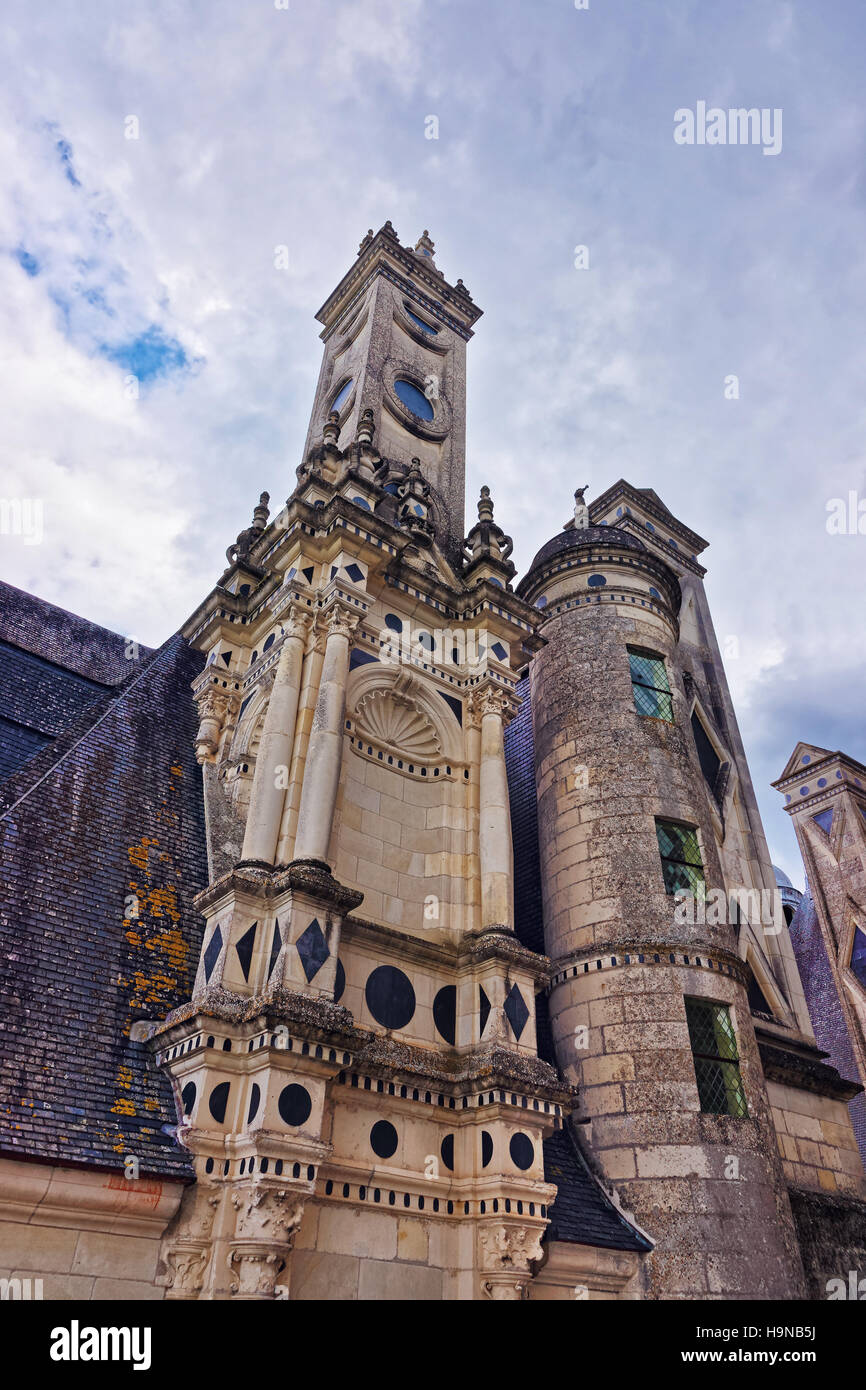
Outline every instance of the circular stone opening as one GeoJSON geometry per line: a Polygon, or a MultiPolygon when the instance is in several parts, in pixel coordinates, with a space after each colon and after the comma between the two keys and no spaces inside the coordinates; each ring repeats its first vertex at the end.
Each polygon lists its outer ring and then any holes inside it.
{"type": "Polygon", "coordinates": [[[398,378],[394,383],[394,389],[395,393],[405,407],[417,418],[427,421],[434,420],[434,411],[431,402],[415,384],[404,378],[398,378]]]}

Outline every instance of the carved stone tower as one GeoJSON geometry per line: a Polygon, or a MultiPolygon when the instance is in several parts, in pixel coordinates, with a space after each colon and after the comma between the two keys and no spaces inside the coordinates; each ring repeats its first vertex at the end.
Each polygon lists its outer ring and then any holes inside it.
{"type": "Polygon", "coordinates": [[[555,1190],[544,1178],[542,1139],[562,1123],[571,1092],[536,1054],[535,995],[547,979],[547,961],[518,943],[513,922],[513,858],[502,730],[516,708],[516,672],[536,645],[534,611],[512,592],[511,541],[496,524],[487,488],[471,536],[463,538],[465,344],[480,313],[460,281],[451,287],[436,268],[427,234],[409,251],[388,224],[363,240],[357,260],[323,307],[325,354],[297,487],[270,522],[266,496],[228,554],[229,568],[183,629],[208,660],[193,689],[202,714],[197,745],[205,776],[211,881],[198,903],[208,921],[193,998],[157,1031],[151,1044],[174,1081],[185,1117],[179,1136],[194,1155],[197,1179],[163,1248],[169,1298],[388,1297],[517,1298],[528,1285],[555,1190]]]}

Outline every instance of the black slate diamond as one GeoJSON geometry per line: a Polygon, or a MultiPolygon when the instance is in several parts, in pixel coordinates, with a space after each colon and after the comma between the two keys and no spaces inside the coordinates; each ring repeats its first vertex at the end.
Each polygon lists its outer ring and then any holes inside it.
{"type": "Polygon", "coordinates": [[[282,937],[278,922],[275,922],[273,939],[269,963],[268,978],[272,975],[278,958],[282,949],[282,937]]]}
{"type": "Polygon", "coordinates": [[[209,981],[222,950],[223,940],[220,926],[218,924],[204,953],[205,977],[207,981],[209,981]]]}
{"type": "Polygon", "coordinates": [[[248,982],[250,968],[257,930],[257,923],[254,923],[236,943],[235,947],[244,977],[248,982]]]}
{"type": "Polygon", "coordinates": [[[483,1035],[484,1031],[490,1012],[491,1006],[487,995],[482,986],[479,986],[479,1036],[483,1035]]]}
{"type": "Polygon", "coordinates": [[[519,1040],[529,1016],[529,1010],[516,983],[507,996],[504,1006],[504,1011],[517,1040],[519,1040]]]}
{"type": "Polygon", "coordinates": [[[299,938],[296,944],[308,983],[314,977],[329,956],[329,952],[325,938],[317,919],[313,920],[299,938]]]}

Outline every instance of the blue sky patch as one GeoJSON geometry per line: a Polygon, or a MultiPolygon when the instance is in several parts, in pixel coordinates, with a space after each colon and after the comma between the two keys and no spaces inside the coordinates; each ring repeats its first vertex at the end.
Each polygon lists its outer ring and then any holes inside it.
{"type": "Polygon", "coordinates": [[[38,275],[40,268],[39,264],[36,258],[23,247],[19,246],[13,253],[14,257],[22,268],[30,277],[34,277],[38,275]]]}
{"type": "Polygon", "coordinates": [[[99,348],[102,355],[137,377],[140,382],[145,382],[186,368],[189,364],[188,354],[178,340],[166,336],[158,325],[152,323],[146,330],[126,342],[115,345],[104,344],[99,348]]]}
{"type": "Polygon", "coordinates": [[[75,173],[72,158],[72,149],[70,143],[60,136],[56,142],[55,147],[59,156],[64,169],[65,176],[72,185],[78,187],[80,186],[80,181],[75,173]]]}

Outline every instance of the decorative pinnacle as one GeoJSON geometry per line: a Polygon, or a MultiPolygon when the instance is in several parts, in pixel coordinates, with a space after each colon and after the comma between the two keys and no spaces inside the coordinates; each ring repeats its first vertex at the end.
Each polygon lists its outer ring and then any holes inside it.
{"type": "Polygon", "coordinates": [[[589,526],[589,509],[584,499],[584,495],[589,485],[587,484],[575,490],[574,526],[578,529],[587,529],[589,526]]]}
{"type": "Polygon", "coordinates": [[[487,486],[482,486],[480,494],[480,499],[477,505],[479,522],[492,522],[494,514],[493,504],[490,494],[490,488],[487,486]]]}
{"type": "Polygon", "coordinates": [[[253,528],[262,530],[266,527],[269,515],[269,492],[263,491],[260,495],[259,504],[254,508],[253,519],[253,528]]]}

